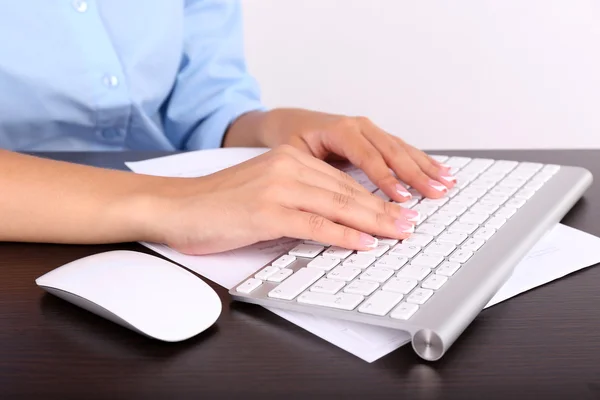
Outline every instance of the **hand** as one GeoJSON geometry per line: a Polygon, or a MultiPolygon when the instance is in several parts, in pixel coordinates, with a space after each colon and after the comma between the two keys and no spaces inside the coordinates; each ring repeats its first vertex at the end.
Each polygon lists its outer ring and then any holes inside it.
{"type": "MultiPolygon", "coordinates": [[[[389,134],[364,117],[348,117],[297,109],[276,109],[263,114],[257,133],[259,142],[268,147],[276,147],[282,144],[288,144],[320,159],[333,155],[341,156],[363,170],[378,187],[393,200],[401,202],[411,197],[399,180],[413,187],[426,197],[435,198],[441,197],[455,184],[456,179],[450,175],[448,167],[439,163],[421,151],[406,143],[399,138],[389,134]]],[[[239,130],[241,135],[241,128],[247,125],[241,116],[239,130]]],[[[247,121],[253,118],[258,119],[258,114],[246,116],[247,121]]]]}
{"type": "Polygon", "coordinates": [[[401,239],[408,237],[414,230],[414,222],[418,215],[416,211],[405,209],[391,202],[387,202],[365,190],[348,175],[313,157],[288,145],[282,145],[276,149],[241,164],[202,178],[174,180],[175,187],[170,187],[157,209],[165,211],[155,231],[160,233],[158,240],[181,252],[189,254],[203,254],[223,251],[248,245],[256,242],[284,237],[308,239],[357,250],[367,250],[376,246],[377,241],[372,235],[401,239]]]}

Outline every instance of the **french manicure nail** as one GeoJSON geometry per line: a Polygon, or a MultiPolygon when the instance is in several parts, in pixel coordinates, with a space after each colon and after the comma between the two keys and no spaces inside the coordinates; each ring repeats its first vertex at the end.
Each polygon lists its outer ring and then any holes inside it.
{"type": "Polygon", "coordinates": [[[439,164],[441,168],[446,170],[450,170],[452,167],[446,164],[441,163],[439,164]]]}
{"type": "Polygon", "coordinates": [[[412,198],[412,196],[410,192],[407,191],[405,187],[400,184],[397,184],[396,186],[396,190],[399,195],[408,199],[412,198]]]}
{"type": "Polygon", "coordinates": [[[413,233],[415,228],[413,224],[407,222],[402,220],[396,220],[395,223],[397,230],[401,233],[413,233]]]}
{"type": "Polygon", "coordinates": [[[450,175],[439,175],[441,176],[439,177],[447,182],[452,183],[456,183],[457,180],[454,176],[450,175]]]}
{"type": "Polygon", "coordinates": [[[448,189],[441,183],[434,180],[430,180],[428,185],[437,191],[442,192],[446,192],[448,189]]]}
{"type": "Polygon", "coordinates": [[[376,248],[378,245],[378,239],[374,238],[374,237],[364,233],[360,233],[360,241],[361,245],[362,245],[369,248],[376,248]]]}
{"type": "Polygon", "coordinates": [[[403,214],[409,222],[418,222],[420,219],[420,214],[418,211],[409,209],[403,209],[403,214]]]}

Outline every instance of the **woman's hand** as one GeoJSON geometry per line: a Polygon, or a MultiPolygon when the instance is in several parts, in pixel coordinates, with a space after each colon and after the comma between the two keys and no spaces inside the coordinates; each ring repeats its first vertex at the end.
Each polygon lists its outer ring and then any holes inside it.
{"type": "Polygon", "coordinates": [[[186,254],[203,254],[223,251],[244,246],[260,241],[285,237],[308,239],[357,250],[367,250],[374,247],[377,242],[373,235],[402,239],[408,237],[414,230],[414,222],[418,216],[416,212],[385,201],[367,191],[349,176],[324,162],[289,145],[283,145],[260,156],[230,168],[202,178],[174,180],[157,206],[157,210],[164,210],[155,231],[159,233],[154,239],[186,254]]]}
{"type": "Polygon", "coordinates": [[[322,113],[299,109],[276,109],[265,113],[251,113],[241,117],[232,126],[225,140],[225,146],[236,145],[251,136],[255,137],[255,142],[246,144],[261,145],[273,148],[283,144],[290,145],[322,160],[332,155],[345,158],[364,171],[375,185],[395,201],[402,202],[411,196],[400,183],[399,180],[413,187],[426,197],[435,198],[442,197],[457,181],[450,175],[449,168],[437,162],[423,152],[406,143],[399,138],[387,133],[364,117],[348,117],[322,113]]]}

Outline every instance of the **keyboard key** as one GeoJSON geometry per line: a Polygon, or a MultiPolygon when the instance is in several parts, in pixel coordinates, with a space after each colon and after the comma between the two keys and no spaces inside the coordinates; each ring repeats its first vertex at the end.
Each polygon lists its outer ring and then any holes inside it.
{"type": "Polygon", "coordinates": [[[532,170],[537,172],[539,170],[543,167],[543,165],[539,163],[527,162],[521,162],[518,167],[519,169],[523,169],[532,170]]]}
{"type": "Polygon", "coordinates": [[[364,297],[360,295],[347,293],[339,293],[334,295],[330,294],[311,292],[305,292],[298,297],[297,301],[300,303],[340,309],[349,311],[357,307],[364,299],[364,297]]]}
{"type": "Polygon", "coordinates": [[[348,282],[352,280],[358,276],[362,271],[362,269],[356,267],[344,266],[338,266],[330,272],[327,276],[328,278],[336,280],[342,280],[348,282]]]}
{"type": "Polygon", "coordinates": [[[533,182],[531,182],[527,183],[524,187],[525,190],[531,190],[536,191],[540,189],[545,183],[537,181],[533,182]]]}
{"type": "Polygon", "coordinates": [[[382,288],[382,290],[387,291],[391,291],[404,294],[407,294],[417,286],[418,281],[414,279],[396,277],[389,280],[382,288]]]}
{"type": "Polygon", "coordinates": [[[268,281],[270,282],[274,282],[278,283],[283,281],[291,275],[293,274],[293,270],[285,268],[286,269],[281,269],[279,270],[275,273],[269,276],[268,281]]]}
{"type": "Polygon", "coordinates": [[[460,263],[445,261],[439,266],[435,272],[436,274],[441,275],[448,277],[452,276],[460,267],[461,265],[460,263]]]}
{"type": "Polygon", "coordinates": [[[409,264],[401,269],[397,274],[396,277],[401,278],[405,278],[414,279],[419,281],[425,278],[431,272],[430,268],[426,266],[412,265],[409,264]]]}
{"type": "Polygon", "coordinates": [[[422,218],[425,218],[433,214],[438,208],[437,206],[429,205],[418,204],[412,208],[413,210],[418,211],[421,215],[422,218]]]}
{"type": "Polygon", "coordinates": [[[441,208],[439,211],[453,215],[458,216],[462,215],[463,213],[467,211],[468,207],[464,205],[460,204],[455,204],[449,203],[441,208]]]}
{"type": "Polygon", "coordinates": [[[383,245],[387,245],[391,247],[395,245],[400,241],[396,239],[377,237],[378,241],[378,244],[383,245]]]}
{"type": "Polygon", "coordinates": [[[454,187],[448,191],[446,195],[448,198],[452,198],[457,195],[460,191],[459,188],[454,187]]]}
{"type": "Polygon", "coordinates": [[[327,271],[329,271],[335,267],[340,263],[340,259],[338,258],[326,256],[319,256],[312,260],[307,264],[308,267],[321,269],[327,271]]]}
{"type": "Polygon", "coordinates": [[[448,229],[449,232],[457,232],[469,234],[473,233],[479,226],[478,224],[474,223],[470,223],[454,222],[448,229]]]}
{"type": "Polygon", "coordinates": [[[417,304],[407,303],[408,302],[403,302],[394,309],[390,315],[390,317],[395,319],[402,320],[407,320],[411,317],[417,312],[419,308],[417,304]]]}
{"type": "Polygon", "coordinates": [[[372,293],[379,287],[379,283],[364,280],[356,279],[344,288],[344,292],[349,293],[358,294],[366,296],[370,295],[372,293]]]}
{"type": "Polygon", "coordinates": [[[377,291],[371,297],[361,304],[358,310],[359,312],[374,315],[383,316],[390,312],[402,299],[403,295],[399,293],[384,291],[377,291]]]}
{"type": "Polygon", "coordinates": [[[380,283],[384,282],[394,275],[394,269],[388,268],[371,267],[366,270],[360,275],[359,279],[364,280],[380,283]]]}
{"type": "Polygon", "coordinates": [[[418,233],[414,233],[408,238],[403,240],[401,244],[410,245],[414,245],[419,247],[423,247],[430,243],[434,238],[434,236],[423,234],[418,233]]]}
{"type": "Polygon", "coordinates": [[[421,225],[416,229],[416,233],[425,234],[433,236],[437,236],[438,235],[446,229],[446,226],[441,224],[437,224],[425,223],[421,225]]]}
{"type": "Polygon", "coordinates": [[[390,246],[386,244],[378,244],[376,248],[366,251],[358,251],[357,254],[371,255],[376,257],[380,257],[387,252],[390,248],[390,246]]]}
{"type": "Polygon", "coordinates": [[[506,223],[506,219],[498,217],[493,217],[489,219],[485,225],[485,227],[490,227],[496,229],[496,230],[500,228],[506,223]]]}
{"type": "Polygon", "coordinates": [[[420,252],[421,248],[420,246],[409,244],[402,243],[395,246],[395,247],[391,249],[389,254],[392,255],[402,256],[410,258],[414,257],[414,256],[420,252]]]}
{"type": "Polygon", "coordinates": [[[296,257],[292,255],[283,255],[273,262],[272,265],[279,268],[284,268],[290,265],[294,262],[296,261],[296,257]]]}
{"type": "Polygon", "coordinates": [[[320,254],[324,250],[324,246],[316,245],[303,244],[299,244],[293,249],[289,253],[290,255],[298,257],[313,258],[320,254]]]}
{"type": "Polygon", "coordinates": [[[480,187],[484,189],[488,190],[496,185],[498,181],[494,179],[487,179],[483,177],[480,177],[475,180],[468,186],[471,187],[480,187]]]}
{"type": "Polygon", "coordinates": [[[253,278],[251,278],[240,284],[236,289],[236,291],[241,293],[248,294],[250,293],[262,285],[263,282],[261,280],[253,278]]]}
{"type": "Polygon", "coordinates": [[[469,164],[465,166],[464,170],[470,170],[482,172],[487,169],[492,165],[493,165],[495,161],[491,159],[476,158],[472,160],[469,164]]]}
{"type": "Polygon", "coordinates": [[[516,208],[518,209],[522,207],[526,202],[527,200],[520,198],[513,198],[508,201],[504,204],[508,207],[516,208]]]}
{"type": "Polygon", "coordinates": [[[473,252],[471,251],[459,249],[459,250],[452,254],[450,258],[449,259],[450,262],[464,263],[468,260],[473,256],[473,252]]]}
{"type": "Polygon", "coordinates": [[[476,187],[473,187],[469,186],[462,191],[462,195],[463,194],[467,196],[473,196],[479,198],[486,194],[488,190],[486,188],[474,186],[476,187]]]}
{"type": "Polygon", "coordinates": [[[494,194],[489,193],[483,197],[481,201],[484,203],[489,204],[494,204],[499,206],[505,203],[509,198],[509,196],[494,194]]]}
{"type": "Polygon", "coordinates": [[[449,225],[456,220],[456,216],[452,214],[439,211],[438,211],[428,218],[427,223],[429,223],[447,226],[449,225]]]}
{"type": "Polygon", "coordinates": [[[421,253],[411,261],[411,265],[425,266],[431,269],[436,267],[444,260],[444,256],[435,255],[431,254],[421,253]]]}
{"type": "Polygon", "coordinates": [[[457,248],[454,244],[446,242],[436,242],[438,241],[432,243],[424,249],[423,253],[428,254],[442,256],[447,256],[453,252],[457,248]]]}
{"type": "Polygon", "coordinates": [[[328,247],[331,245],[324,243],[311,240],[304,240],[303,243],[306,244],[319,246],[328,247]]]}
{"type": "Polygon", "coordinates": [[[391,268],[397,270],[403,266],[408,262],[408,258],[403,256],[386,255],[376,261],[375,265],[376,267],[391,268]]]}
{"type": "Polygon", "coordinates": [[[521,189],[515,194],[515,198],[522,198],[527,200],[531,198],[535,193],[535,191],[530,189],[521,189]]]}
{"type": "Polygon", "coordinates": [[[268,293],[269,297],[286,300],[291,300],[310,287],[314,283],[324,275],[324,271],[312,268],[301,268],[286,280],[268,293]]]}
{"type": "Polygon", "coordinates": [[[497,230],[494,228],[485,226],[480,228],[473,234],[474,238],[479,238],[483,239],[487,241],[490,238],[495,234],[497,230]]]}
{"type": "Polygon", "coordinates": [[[527,180],[523,178],[514,178],[509,176],[498,183],[500,187],[505,187],[514,189],[518,189],[523,186],[526,182],[527,180]]]}
{"type": "Polygon", "coordinates": [[[396,202],[394,203],[404,208],[411,208],[418,204],[419,200],[420,199],[415,199],[413,196],[413,198],[404,202],[396,202]]]}
{"type": "Polygon", "coordinates": [[[406,299],[407,302],[410,303],[421,305],[423,304],[433,295],[434,291],[429,289],[424,289],[420,288],[413,291],[406,299]]]}
{"type": "Polygon", "coordinates": [[[480,238],[470,238],[461,246],[461,250],[465,250],[475,252],[485,244],[485,240],[480,238]]]}
{"type": "Polygon", "coordinates": [[[476,203],[479,199],[479,198],[475,196],[471,196],[462,194],[459,194],[453,198],[449,204],[457,204],[469,207],[476,203]]]}
{"type": "Polygon", "coordinates": [[[498,210],[494,215],[496,217],[507,219],[511,217],[516,213],[517,209],[515,208],[510,207],[506,206],[504,206],[498,210]]]}
{"type": "Polygon", "coordinates": [[[325,278],[322,278],[309,289],[314,292],[324,293],[335,294],[345,286],[347,282],[333,280],[325,278]]]}
{"type": "Polygon", "coordinates": [[[426,289],[437,290],[440,288],[447,282],[448,278],[440,274],[432,274],[424,280],[421,286],[422,288],[426,289]]]}
{"type": "Polygon", "coordinates": [[[471,158],[465,157],[460,157],[456,156],[450,158],[444,162],[445,165],[449,167],[456,167],[461,168],[466,165],[471,161],[471,158]]]}
{"type": "Polygon", "coordinates": [[[368,267],[378,259],[374,256],[366,254],[355,254],[343,261],[343,265],[346,266],[355,267],[363,269],[368,267]]]}
{"type": "Polygon", "coordinates": [[[439,242],[447,242],[451,243],[455,245],[459,245],[465,241],[468,237],[469,236],[465,233],[454,231],[447,231],[443,233],[437,238],[438,243],[439,242]]]}
{"type": "Polygon", "coordinates": [[[345,259],[353,253],[353,251],[351,250],[335,246],[332,246],[324,251],[323,255],[325,256],[338,258],[341,259],[345,259]]]}
{"type": "Polygon", "coordinates": [[[495,204],[485,203],[478,203],[471,207],[470,212],[476,213],[479,214],[485,214],[490,215],[492,214],[499,209],[499,206],[495,204]]]}
{"type": "Polygon", "coordinates": [[[509,187],[497,186],[490,191],[490,193],[494,195],[505,196],[509,197],[513,195],[518,189],[519,188],[509,187]]]}
{"type": "Polygon", "coordinates": [[[462,223],[474,224],[479,225],[486,221],[489,217],[489,215],[487,214],[480,214],[473,212],[468,212],[464,214],[459,218],[459,222],[462,223]]]}
{"type": "Polygon", "coordinates": [[[434,199],[430,199],[428,198],[421,201],[421,205],[441,207],[449,201],[450,200],[446,197],[441,197],[443,198],[434,199]]]}
{"type": "Polygon", "coordinates": [[[491,166],[490,171],[492,169],[504,172],[509,172],[515,168],[516,168],[519,163],[515,161],[503,160],[498,160],[491,166]]]}
{"type": "Polygon", "coordinates": [[[259,279],[264,281],[266,280],[272,275],[281,270],[277,267],[269,266],[262,269],[262,270],[255,274],[254,278],[259,279]]]}
{"type": "Polygon", "coordinates": [[[553,174],[554,174],[560,170],[560,166],[556,165],[551,165],[551,164],[543,167],[542,172],[547,172],[553,174]]]}

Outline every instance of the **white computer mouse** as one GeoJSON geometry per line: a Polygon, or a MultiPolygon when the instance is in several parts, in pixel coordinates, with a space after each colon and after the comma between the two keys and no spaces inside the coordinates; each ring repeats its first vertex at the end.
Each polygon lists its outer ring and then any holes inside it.
{"type": "Polygon", "coordinates": [[[218,296],[212,288],[192,273],[166,260],[147,254],[131,251],[111,251],[86,257],[66,264],[51,271],[36,279],[37,285],[50,293],[112,321],[149,337],[170,342],[180,341],[193,337],[213,325],[221,313],[222,305],[218,296]]]}

